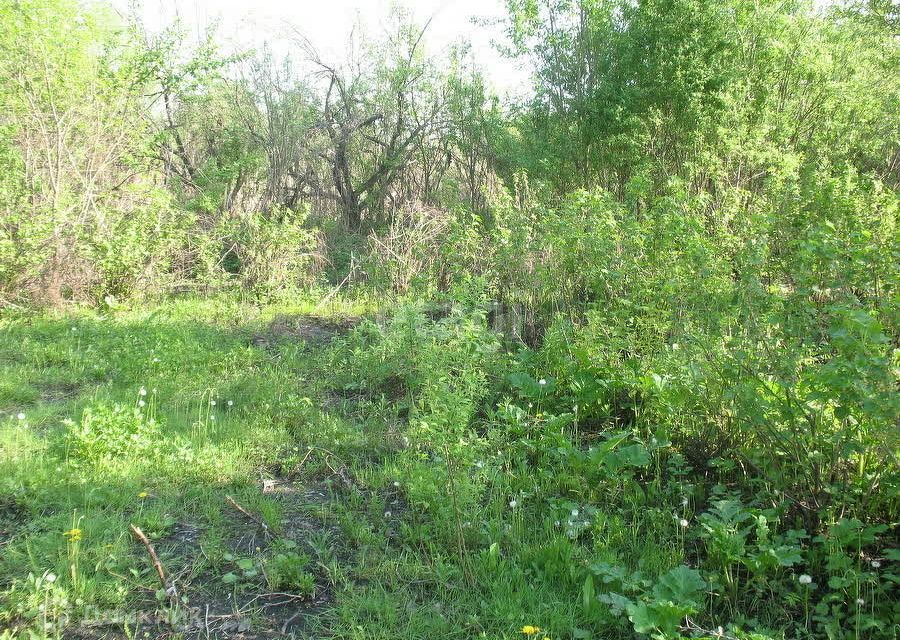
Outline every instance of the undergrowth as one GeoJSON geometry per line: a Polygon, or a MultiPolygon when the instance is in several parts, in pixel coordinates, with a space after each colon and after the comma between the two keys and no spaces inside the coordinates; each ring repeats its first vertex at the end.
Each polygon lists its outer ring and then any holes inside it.
{"type": "MultiPolygon", "coordinates": [[[[0,504],[0,619],[8,637],[59,637],[75,628],[88,637],[152,632],[161,637],[195,637],[210,630],[190,617],[217,598],[230,607],[242,632],[278,638],[263,597],[286,593],[292,617],[284,635],[343,638],[514,638],[529,634],[550,638],[714,636],[723,637],[891,637],[897,604],[894,549],[888,524],[845,503],[840,511],[823,510],[813,525],[802,507],[748,464],[740,450],[692,449],[691,434],[664,419],[670,390],[662,376],[587,380],[561,368],[554,336],[539,350],[526,349],[489,328],[490,301],[471,292],[437,308],[410,302],[385,315],[373,309],[320,342],[271,331],[289,317],[306,318],[315,305],[254,308],[227,299],[174,301],[151,308],[6,317],[1,331],[4,379],[13,381],[3,398],[0,504]],[[129,535],[129,524],[139,526],[161,550],[162,561],[178,588],[179,603],[169,603],[143,547],[129,535]],[[292,502],[278,488],[321,487],[321,493],[292,502]],[[161,618],[113,617],[114,612],[165,612],[161,618]],[[228,506],[231,498],[253,515],[252,521],[228,506]]],[[[361,310],[337,300],[331,306],[335,319],[361,310]]]]}

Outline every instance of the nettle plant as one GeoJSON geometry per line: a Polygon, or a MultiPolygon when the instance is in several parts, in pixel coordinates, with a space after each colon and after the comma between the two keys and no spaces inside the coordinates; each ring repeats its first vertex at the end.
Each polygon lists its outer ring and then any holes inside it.
{"type": "Polygon", "coordinates": [[[590,566],[591,573],[605,591],[598,596],[599,601],[609,606],[613,614],[627,616],[635,632],[663,638],[678,636],[686,617],[702,612],[705,608],[707,583],[698,571],[681,565],[653,579],[639,571],[627,572],[621,567],[604,563],[595,563],[590,566]]]}
{"type": "Polygon", "coordinates": [[[777,517],[773,509],[761,511],[748,509],[737,499],[722,499],[713,501],[709,510],[700,515],[700,539],[705,547],[704,566],[708,571],[707,577],[711,586],[727,603],[731,614],[747,617],[756,607],[753,602],[765,602],[774,595],[790,590],[790,568],[803,563],[805,558],[800,543],[809,537],[803,530],[790,530],[782,534],[772,534],[769,524],[777,524],[777,517]]]}

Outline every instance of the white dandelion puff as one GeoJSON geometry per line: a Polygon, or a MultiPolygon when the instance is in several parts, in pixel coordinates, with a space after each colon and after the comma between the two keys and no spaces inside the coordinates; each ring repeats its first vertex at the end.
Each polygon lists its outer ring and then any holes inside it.
{"type": "Polygon", "coordinates": [[[804,585],[808,585],[812,583],[812,577],[807,574],[803,574],[798,577],[798,581],[799,583],[804,585]]]}
{"type": "Polygon", "coordinates": [[[21,421],[25,420],[26,417],[24,413],[20,412],[17,415],[17,419],[21,421]]]}
{"type": "Polygon", "coordinates": [[[679,520],[679,523],[682,528],[687,528],[689,525],[689,523],[687,519],[682,518],[682,519],[679,520]]]}

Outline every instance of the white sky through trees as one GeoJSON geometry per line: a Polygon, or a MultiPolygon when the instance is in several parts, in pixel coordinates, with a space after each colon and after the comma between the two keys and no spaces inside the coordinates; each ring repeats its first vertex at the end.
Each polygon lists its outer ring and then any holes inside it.
{"type": "Polygon", "coordinates": [[[303,54],[292,40],[295,30],[307,37],[325,59],[339,61],[344,58],[349,35],[354,25],[361,21],[366,32],[374,36],[382,32],[393,7],[402,6],[411,11],[417,23],[422,24],[432,19],[426,38],[428,52],[439,53],[462,39],[470,42],[473,56],[499,94],[523,92],[528,85],[529,73],[524,61],[504,58],[491,43],[503,39],[502,28],[493,21],[505,14],[502,0],[368,0],[138,0],[112,0],[116,9],[124,13],[134,5],[144,24],[153,32],[179,19],[193,36],[202,35],[209,26],[218,23],[218,39],[226,51],[244,47],[258,47],[267,42],[277,54],[291,53],[299,59],[303,54]],[[487,20],[489,24],[471,24],[472,17],[487,20]]]}

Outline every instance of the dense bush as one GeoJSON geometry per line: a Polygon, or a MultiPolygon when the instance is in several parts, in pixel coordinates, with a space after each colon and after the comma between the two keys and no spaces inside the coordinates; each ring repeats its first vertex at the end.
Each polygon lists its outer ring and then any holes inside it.
{"type": "MultiPolygon", "coordinates": [[[[322,352],[327,401],[366,415],[366,429],[330,415],[305,395],[304,372],[275,362],[279,392],[267,397],[265,419],[316,445],[288,456],[296,470],[318,456],[357,502],[386,499],[378,481],[405,512],[390,543],[421,555],[459,601],[488,620],[458,634],[504,628],[530,605],[571,637],[893,638],[898,628],[897,559],[900,294],[898,227],[900,62],[896,6],[877,0],[815,9],[805,2],[774,0],[532,0],[507,2],[509,51],[535,63],[535,91],[505,112],[489,99],[482,78],[455,54],[446,66],[420,52],[421,33],[406,20],[343,67],[310,55],[315,72],[305,76],[266,53],[225,56],[208,40],[187,51],[174,29],[152,38],[74,0],[22,0],[0,8],[0,304],[115,302],[174,290],[235,288],[255,302],[292,299],[328,278],[334,287],[312,312],[343,295],[385,308],[340,337],[338,329],[276,323],[242,343],[322,352]],[[331,446],[364,462],[366,478],[356,483],[331,446]]],[[[139,397],[135,409],[92,404],[61,438],[67,461],[80,469],[165,454],[169,464],[214,477],[216,450],[194,457],[189,440],[168,437],[139,397]]],[[[253,578],[265,566],[270,588],[317,591],[307,555],[284,548],[265,564],[241,557],[226,583],[253,578]]],[[[191,437],[200,441],[215,424],[214,398],[205,394],[191,437]]],[[[28,400],[38,393],[27,387],[7,395],[28,400]]],[[[360,525],[359,540],[376,537],[360,525]]]]}

